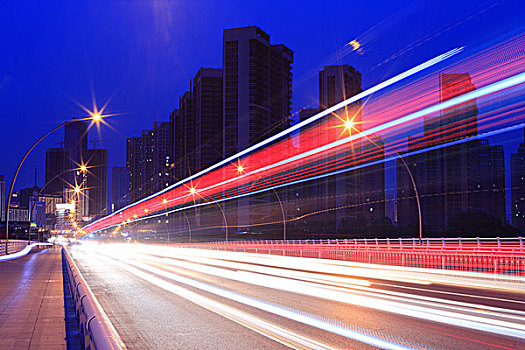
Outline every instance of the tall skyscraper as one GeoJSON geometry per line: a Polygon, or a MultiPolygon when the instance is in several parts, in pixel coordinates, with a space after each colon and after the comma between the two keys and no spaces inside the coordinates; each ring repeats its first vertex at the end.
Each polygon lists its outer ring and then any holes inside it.
{"type": "MultiPolygon", "coordinates": [[[[319,105],[321,110],[326,109],[355,95],[362,92],[361,81],[361,74],[354,67],[347,65],[333,65],[331,66],[325,66],[323,70],[319,72],[319,105]]],[[[348,110],[354,107],[358,107],[362,104],[359,101],[345,108],[348,110]]],[[[355,118],[359,118],[361,117],[358,113],[355,118]]],[[[356,123],[361,120],[355,119],[356,123]]]]}
{"type": "Polygon", "coordinates": [[[223,99],[224,157],[230,156],[265,138],[285,129],[290,125],[292,86],[292,74],[293,52],[284,45],[274,45],[270,43],[270,36],[258,27],[252,26],[243,28],[225,29],[223,36],[223,99]]]}
{"type": "Polygon", "coordinates": [[[153,165],[152,169],[154,177],[157,178],[153,181],[152,188],[152,194],[169,186],[171,181],[171,160],[170,155],[169,124],[168,122],[155,122],[153,132],[153,155],[152,161],[153,165]]]}
{"type": "Polygon", "coordinates": [[[89,190],[89,216],[94,217],[102,216],[108,214],[107,206],[108,184],[108,150],[104,149],[90,149],[86,153],[87,157],[86,161],[88,165],[87,178],[87,187],[89,190]]]}
{"type": "Polygon", "coordinates": [[[46,151],[45,176],[46,183],[43,191],[47,194],[63,196],[63,188],[68,187],[67,183],[69,182],[71,176],[66,169],[69,169],[69,153],[63,148],[48,148],[46,151]]]}
{"type": "Polygon", "coordinates": [[[126,145],[126,166],[128,170],[129,178],[129,202],[132,203],[142,198],[146,191],[144,190],[145,174],[143,169],[144,161],[144,140],[146,136],[146,131],[143,129],[141,137],[137,137],[127,138],[126,145]]]}
{"type": "MultiPolygon", "coordinates": [[[[442,113],[432,117],[428,117],[424,119],[424,132],[427,138],[430,142],[437,143],[445,141],[451,137],[455,138],[459,138],[477,135],[477,107],[476,100],[472,100],[444,110],[443,109],[442,113]]],[[[439,83],[440,93],[440,101],[443,102],[458,96],[475,90],[475,86],[472,83],[468,73],[456,73],[454,74],[441,74],[439,83]]]]}
{"type": "Polygon", "coordinates": [[[195,117],[195,131],[194,166],[193,173],[200,171],[222,160],[223,131],[223,123],[222,118],[223,108],[222,104],[223,92],[223,74],[222,69],[208,68],[201,68],[197,73],[193,79],[193,101],[195,117]]]}
{"type": "Polygon", "coordinates": [[[127,167],[113,167],[112,170],[112,213],[128,205],[129,189],[129,175],[127,167]]]}
{"type": "Polygon", "coordinates": [[[179,159],[177,158],[179,170],[177,173],[177,177],[179,180],[187,177],[191,175],[195,166],[194,149],[195,151],[195,133],[196,125],[194,107],[193,95],[191,91],[191,84],[190,86],[190,91],[185,92],[179,99],[179,115],[180,121],[178,124],[181,128],[182,132],[176,135],[180,137],[181,147],[178,151],[179,159]]]}
{"type": "MultiPolygon", "coordinates": [[[[65,125],[64,130],[64,148],[68,157],[66,161],[66,169],[76,169],[86,162],[87,155],[88,135],[88,123],[83,121],[74,121],[65,125]]],[[[70,172],[68,178],[68,182],[73,184],[76,181],[74,172],[70,172]]]]}
{"type": "MultiPolygon", "coordinates": [[[[364,224],[361,220],[372,221],[384,219],[384,179],[384,167],[380,165],[374,165],[364,169],[354,170],[327,178],[318,181],[318,211],[328,211],[324,214],[326,223],[322,225],[327,232],[334,232],[338,229],[347,233],[349,227],[357,227],[357,224],[364,224]],[[366,171],[367,175],[366,182],[363,175],[366,171]]],[[[319,109],[323,110],[362,92],[361,81],[361,75],[354,67],[347,65],[334,65],[325,67],[319,74],[319,109]]],[[[365,152],[375,154],[380,158],[383,147],[382,141],[378,139],[377,142],[363,141],[354,142],[344,154],[338,154],[333,161],[346,157],[355,157],[359,160],[359,155],[365,152]]],[[[361,101],[357,101],[334,113],[342,120],[352,120],[358,127],[362,120],[361,101]]],[[[336,128],[328,126],[318,137],[324,144],[336,139],[341,131],[336,128]]],[[[325,158],[325,162],[332,159],[325,158]]]]}
{"type": "MultiPolygon", "coordinates": [[[[511,154],[511,188],[512,220],[512,224],[521,231],[525,231],[525,141],[520,144],[515,153],[511,154]]],[[[525,128],[524,133],[525,135],[525,128]]]]}
{"type": "MultiPolygon", "coordinates": [[[[255,26],[227,29],[223,32],[223,157],[228,157],[256,143],[289,127],[291,112],[293,51],[281,44],[275,45],[270,43],[270,36],[261,29],[255,26]]],[[[261,197],[252,199],[242,198],[227,204],[229,215],[228,224],[236,226],[241,230],[253,223],[259,223],[265,220],[268,216],[266,205],[268,198],[261,197]]]]}
{"type": "Polygon", "coordinates": [[[171,182],[174,183],[180,179],[177,177],[178,173],[183,171],[180,168],[180,164],[179,159],[182,159],[183,136],[181,123],[180,112],[179,108],[175,108],[170,114],[169,119],[169,139],[171,176],[171,182]]]}
{"type": "MultiPolygon", "coordinates": [[[[440,234],[447,230],[453,230],[451,223],[458,218],[473,212],[484,213],[505,222],[504,159],[502,146],[489,144],[487,139],[478,139],[410,156],[405,159],[406,165],[399,160],[397,165],[398,199],[398,225],[408,227],[415,227],[418,223],[418,217],[414,190],[407,171],[406,166],[412,172],[420,199],[424,234],[440,234]]],[[[409,137],[408,146],[409,152],[419,150],[458,139],[477,135],[477,105],[475,99],[457,106],[443,110],[441,114],[424,119],[424,134],[409,137]]],[[[440,78],[440,100],[445,101],[476,89],[467,73],[459,74],[443,74],[440,78]]]]}
{"type": "Polygon", "coordinates": [[[170,142],[169,138],[170,130],[170,124],[167,122],[155,122],[153,130],[142,130],[142,136],[127,139],[127,159],[126,163],[129,174],[129,202],[131,203],[163,189],[169,186],[171,177],[170,142]]]}

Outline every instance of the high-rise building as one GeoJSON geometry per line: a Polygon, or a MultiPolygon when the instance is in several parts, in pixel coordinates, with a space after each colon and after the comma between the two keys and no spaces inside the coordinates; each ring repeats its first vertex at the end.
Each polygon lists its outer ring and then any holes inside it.
{"type": "Polygon", "coordinates": [[[244,28],[225,29],[223,36],[223,96],[224,157],[230,156],[265,138],[284,130],[290,125],[292,86],[291,64],[293,63],[293,52],[284,45],[274,45],[270,43],[270,36],[258,27],[253,26],[244,28]]]}
{"type": "Polygon", "coordinates": [[[4,175],[0,175],[0,221],[2,221],[2,222],[6,220],[6,191],[4,175]]]}
{"type": "Polygon", "coordinates": [[[127,138],[126,149],[126,166],[128,170],[129,178],[129,202],[132,203],[144,197],[145,192],[144,188],[145,174],[143,169],[144,163],[144,142],[146,131],[143,129],[141,137],[137,137],[127,138]]]}
{"type": "MultiPolygon", "coordinates": [[[[357,71],[354,67],[347,65],[334,65],[330,66],[325,66],[323,70],[319,72],[319,102],[320,110],[324,110],[357,94],[362,92],[361,81],[361,73],[357,71]]],[[[355,106],[358,107],[362,104],[359,102],[348,106],[346,110],[351,109],[355,106]]],[[[356,113],[356,123],[361,121],[357,119],[362,116],[356,113]]]]}
{"type": "Polygon", "coordinates": [[[521,231],[525,231],[525,141],[520,144],[515,153],[511,154],[511,188],[512,220],[512,224],[521,231]]]}
{"type": "MultiPolygon", "coordinates": [[[[64,148],[68,157],[66,160],[66,169],[78,169],[81,165],[86,163],[88,139],[88,123],[83,121],[74,121],[66,124],[64,127],[64,148]]],[[[70,172],[68,178],[69,183],[75,183],[75,176],[74,172],[70,172]]]]}
{"type": "Polygon", "coordinates": [[[180,169],[181,162],[178,160],[183,158],[183,136],[182,127],[179,108],[175,108],[170,114],[169,119],[169,149],[170,147],[171,172],[172,176],[171,181],[173,183],[177,182],[181,178],[177,178],[178,172],[183,172],[180,169]]]}
{"type": "MultiPolygon", "coordinates": [[[[477,135],[477,115],[478,111],[477,107],[476,100],[471,100],[450,108],[444,109],[440,115],[424,118],[424,133],[428,142],[437,143],[445,141],[451,138],[460,138],[477,135]]],[[[468,73],[455,73],[453,74],[441,74],[439,83],[440,93],[440,101],[443,102],[458,96],[476,90],[468,73]]]]}
{"type": "Polygon", "coordinates": [[[193,97],[190,84],[190,91],[185,92],[179,99],[179,114],[180,122],[176,123],[181,127],[182,133],[178,133],[177,136],[181,137],[182,147],[178,150],[180,157],[177,161],[179,162],[179,170],[176,175],[179,180],[187,177],[191,175],[195,166],[194,149],[195,151],[195,134],[196,124],[193,97]]]}
{"type": "MultiPolygon", "coordinates": [[[[406,227],[415,227],[418,223],[418,212],[415,192],[407,170],[412,173],[420,201],[424,234],[441,234],[448,229],[453,230],[451,223],[462,216],[474,212],[486,214],[505,222],[505,199],[504,182],[505,174],[503,148],[499,145],[490,145],[487,139],[479,139],[437,149],[406,157],[405,162],[398,161],[397,170],[398,195],[397,206],[398,225],[406,227]]],[[[409,137],[408,152],[420,150],[456,139],[477,135],[477,109],[476,100],[472,100],[457,106],[446,109],[436,116],[428,117],[424,120],[424,134],[409,137]]],[[[440,100],[445,101],[476,89],[467,73],[460,74],[443,74],[440,78],[440,100]]]]}
{"type": "Polygon", "coordinates": [[[104,149],[89,149],[86,153],[86,161],[88,168],[86,176],[87,178],[87,187],[89,191],[89,217],[99,217],[108,214],[107,207],[108,183],[108,150],[104,149]]]}
{"type": "Polygon", "coordinates": [[[127,167],[113,167],[112,170],[112,213],[128,205],[129,189],[129,175],[127,167]]]}
{"type": "Polygon", "coordinates": [[[127,155],[126,162],[129,175],[129,202],[131,203],[163,189],[169,186],[171,177],[170,142],[169,138],[170,130],[170,124],[167,122],[154,122],[154,130],[142,130],[142,136],[127,139],[127,155]]]}
{"type": "MultiPolygon", "coordinates": [[[[256,143],[289,127],[291,120],[292,76],[293,51],[281,44],[277,45],[271,44],[269,35],[261,29],[255,26],[227,29],[223,33],[223,155],[226,158],[256,143]]],[[[263,222],[268,216],[268,209],[266,205],[268,198],[262,196],[257,199],[253,198],[242,198],[236,201],[232,201],[227,204],[228,220],[229,225],[237,226],[242,232],[250,224],[263,222]]]]}
{"type": "Polygon", "coordinates": [[[153,165],[152,169],[155,180],[153,181],[152,188],[152,194],[169,186],[171,181],[171,160],[170,155],[169,124],[168,122],[155,122],[153,132],[153,148],[152,161],[153,165]]]}
{"type": "Polygon", "coordinates": [[[63,196],[63,189],[68,187],[70,176],[67,170],[69,163],[69,153],[63,148],[48,148],[46,151],[45,178],[46,182],[44,189],[45,194],[58,195],[63,196]]]}
{"type": "MultiPolygon", "coordinates": [[[[368,174],[373,174],[375,181],[369,180],[367,184],[377,183],[378,188],[372,189],[363,187],[363,169],[354,170],[319,180],[318,185],[318,211],[327,211],[323,214],[326,224],[322,225],[327,232],[333,232],[339,229],[346,232],[349,227],[354,227],[365,217],[370,220],[384,214],[384,183],[376,179],[384,175],[384,167],[377,165],[365,169],[368,174]],[[365,195],[370,203],[372,198],[375,205],[370,212],[369,206],[367,215],[363,215],[365,195]],[[382,201],[383,209],[379,210],[381,204],[375,201],[382,201]],[[373,210],[377,211],[371,214],[373,210]]],[[[362,92],[361,81],[361,74],[354,67],[347,65],[325,66],[323,70],[319,72],[319,109],[324,110],[362,92]]],[[[343,120],[351,120],[357,125],[362,122],[361,101],[357,101],[334,113],[343,120]]],[[[354,142],[344,154],[338,154],[333,160],[337,162],[339,158],[358,157],[365,149],[363,142],[354,142]]],[[[318,136],[322,143],[325,144],[337,138],[341,131],[328,125],[318,136]]],[[[375,150],[373,143],[367,143],[367,152],[380,152],[382,146],[375,150]]],[[[326,158],[324,162],[331,160],[326,158]]]]}
{"type": "Polygon", "coordinates": [[[193,173],[200,171],[222,160],[223,156],[222,152],[223,138],[223,120],[222,122],[223,105],[222,101],[223,95],[223,76],[222,69],[210,68],[201,68],[197,73],[193,79],[193,102],[195,117],[195,133],[194,164],[193,173]]]}

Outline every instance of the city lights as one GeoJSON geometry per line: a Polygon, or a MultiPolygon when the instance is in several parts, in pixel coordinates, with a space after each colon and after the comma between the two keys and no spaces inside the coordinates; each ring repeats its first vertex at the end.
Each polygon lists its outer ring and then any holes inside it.
{"type": "Polygon", "coordinates": [[[205,8],[194,2],[108,6],[87,2],[80,12],[70,6],[59,10],[68,21],[47,21],[45,26],[24,13],[38,13],[41,18],[54,18],[57,6],[37,6],[27,1],[8,12],[7,52],[0,60],[7,69],[0,78],[4,117],[4,170],[0,173],[0,274],[5,280],[0,292],[8,297],[8,308],[0,314],[0,349],[12,346],[113,349],[143,348],[218,349],[288,348],[321,350],[355,348],[410,350],[435,349],[525,349],[525,257],[525,31],[522,18],[525,4],[518,1],[459,2],[404,2],[392,4],[341,1],[333,4],[270,2],[254,15],[253,4],[207,2],[205,8]],[[8,255],[47,240],[50,246],[10,263],[1,263],[8,255]],[[57,32],[79,39],[89,33],[88,55],[83,40],[62,40],[42,51],[42,43],[53,43],[57,32]],[[141,35],[108,36],[108,27],[141,35]],[[135,45],[149,54],[129,54],[135,45]],[[292,25],[281,25],[283,13],[292,25]],[[334,20],[334,11],[348,20],[334,20]]]}

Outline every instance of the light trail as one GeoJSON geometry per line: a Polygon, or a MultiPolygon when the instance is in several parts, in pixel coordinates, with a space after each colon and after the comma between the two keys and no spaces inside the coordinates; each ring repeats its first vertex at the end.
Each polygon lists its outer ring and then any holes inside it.
{"type": "MultiPolygon", "coordinates": [[[[361,132],[300,154],[245,173],[242,175],[225,180],[200,189],[198,193],[206,193],[214,189],[258,174],[309,158],[315,155],[322,154],[355,141],[393,128],[449,108],[517,86],[525,82],[525,72],[506,79],[426,108],[422,110],[361,132]]],[[[353,167],[333,171],[315,176],[289,182],[255,191],[251,191],[237,195],[203,203],[196,203],[172,210],[167,211],[157,215],[143,215],[133,220],[135,222],[162,215],[199,206],[203,206],[256,194],[282,187],[322,178],[396,159],[398,155],[353,167]]],[[[484,138],[513,130],[523,126],[521,124],[488,132],[471,137],[440,144],[435,146],[404,154],[405,157],[442,148],[476,139],[484,138]]],[[[188,194],[171,199],[171,201],[185,200],[188,194]]],[[[104,228],[113,227],[121,223],[117,222],[104,228]]],[[[111,215],[105,218],[110,219],[111,215]]],[[[90,225],[85,228],[89,229],[90,225]]]]}
{"type": "Polygon", "coordinates": [[[439,63],[462,52],[463,48],[456,48],[436,57],[408,70],[354,96],[332,107],[321,112],[316,115],[285,130],[273,136],[232,156],[227,158],[220,162],[191,176],[172,185],[161,191],[147,197],[121,209],[118,211],[98,220],[86,226],[85,229],[89,229],[89,227],[98,223],[102,220],[115,216],[133,207],[165,193],[186,183],[198,178],[207,173],[213,170],[236,161],[241,157],[265,146],[310,124],[322,118],[327,116],[340,109],[359,100],[371,95],[439,63]]]}
{"type": "Polygon", "coordinates": [[[250,328],[260,327],[259,333],[269,337],[286,345],[291,345],[278,337],[283,337],[293,343],[300,344],[313,349],[327,349],[331,347],[301,335],[283,329],[279,327],[263,321],[239,310],[217,302],[155,276],[159,276],[242,304],[279,316],[352,339],[370,345],[385,349],[399,350],[414,349],[421,349],[421,347],[410,346],[405,342],[393,341],[353,330],[308,314],[269,303],[205,283],[156,268],[140,263],[128,260],[125,254],[120,256],[114,252],[110,255],[105,255],[107,259],[126,271],[163,289],[180,296],[196,304],[218,313],[250,328]]]}
{"type": "MultiPolygon", "coordinates": [[[[234,253],[186,248],[170,248],[157,246],[127,245],[98,246],[97,251],[109,259],[118,260],[121,267],[150,282],[158,276],[272,313],[342,335],[344,331],[333,327],[334,322],[328,322],[329,325],[306,321],[303,314],[247,296],[210,285],[202,281],[198,274],[208,275],[266,288],[338,302],[443,324],[513,337],[525,341],[525,312],[522,311],[414,294],[371,288],[369,281],[360,278],[396,280],[396,271],[400,271],[410,279],[411,275],[420,278],[426,274],[414,269],[402,269],[364,264],[342,263],[320,259],[284,257],[243,253],[234,253]],[[183,271],[172,270],[172,266],[183,271]]],[[[454,285],[470,285],[469,278],[455,273],[443,278],[451,278],[454,285]]],[[[438,283],[431,273],[422,280],[432,280],[438,283]]],[[[356,340],[364,341],[359,337],[345,333],[349,337],[356,340]]],[[[466,274],[471,278],[479,276],[475,274],[466,274]]],[[[498,284],[498,280],[487,283],[498,284]]],[[[383,348],[392,348],[384,344],[383,348]]]]}

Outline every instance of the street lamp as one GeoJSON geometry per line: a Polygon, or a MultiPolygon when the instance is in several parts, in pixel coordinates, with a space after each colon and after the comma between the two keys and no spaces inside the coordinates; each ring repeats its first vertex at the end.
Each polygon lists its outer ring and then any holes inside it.
{"type": "MultiPolygon", "coordinates": [[[[421,205],[418,190],[412,173],[404,158],[400,155],[394,146],[389,142],[382,137],[382,141],[388,145],[393,151],[397,156],[403,164],[406,169],[410,179],[415,195],[416,203],[418,211],[419,231],[419,239],[421,243],[423,236],[423,229],[422,216],[421,205]]],[[[356,126],[358,123],[354,121],[355,117],[349,119],[348,117],[345,119],[338,117],[342,122],[340,126],[344,128],[343,132],[348,131],[350,135],[353,129],[357,133],[361,132],[356,126]]],[[[363,137],[366,139],[377,147],[379,147],[376,143],[366,136],[363,137]]]]}
{"type": "Polygon", "coordinates": [[[88,117],[71,120],[66,121],[54,128],[49,131],[39,138],[29,149],[24,155],[17,167],[15,174],[11,183],[9,192],[7,200],[7,204],[6,211],[7,209],[6,222],[6,234],[5,249],[5,253],[8,254],[9,228],[9,209],[11,202],[11,198],[14,187],[17,177],[22,165],[29,154],[39,143],[49,135],[55,131],[67,125],[80,121],[84,121],[91,120],[97,122],[101,121],[102,117],[99,113],[94,113],[88,117]]]}

